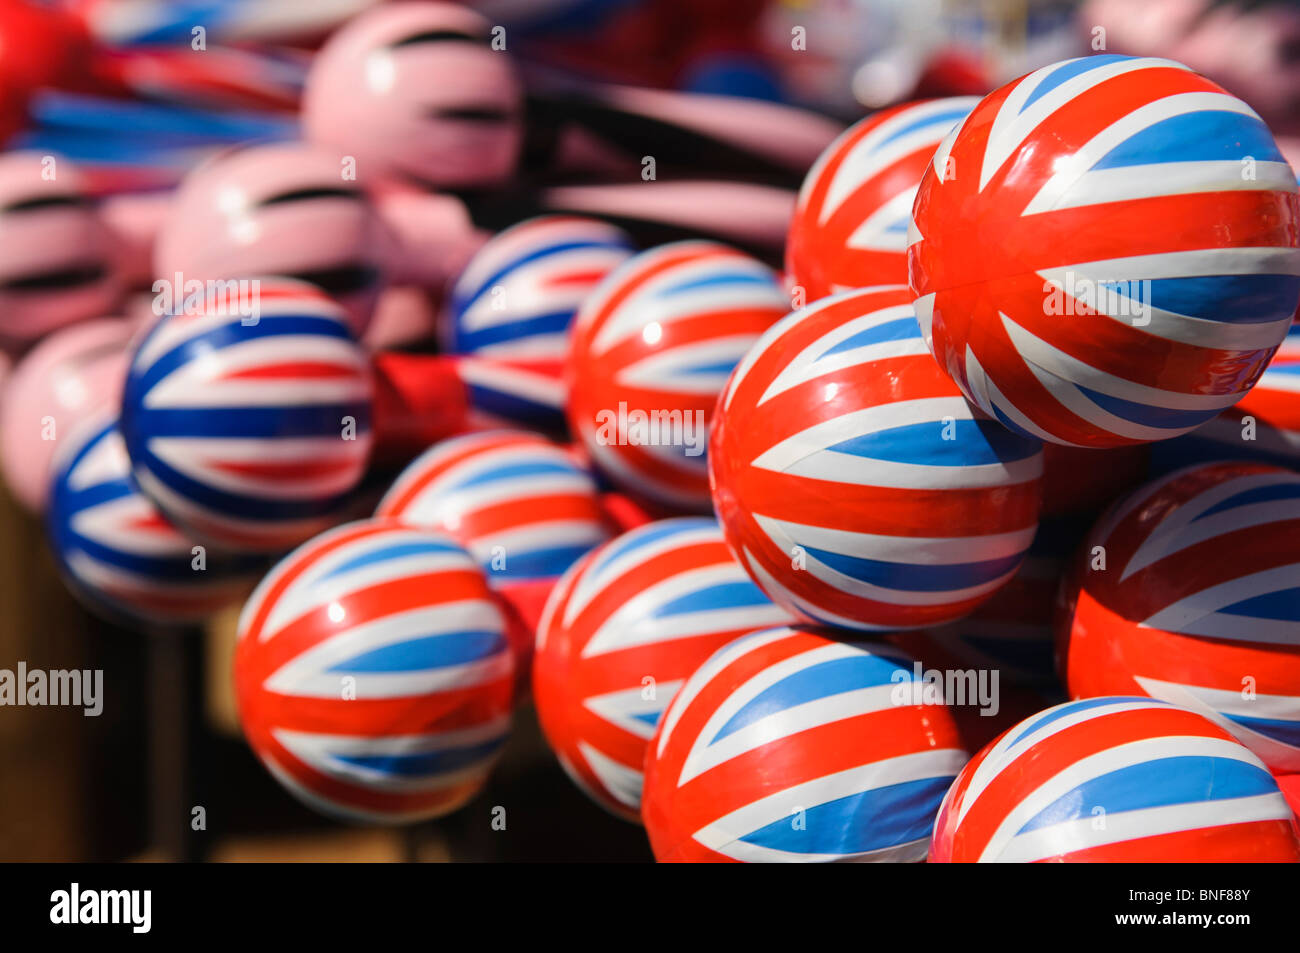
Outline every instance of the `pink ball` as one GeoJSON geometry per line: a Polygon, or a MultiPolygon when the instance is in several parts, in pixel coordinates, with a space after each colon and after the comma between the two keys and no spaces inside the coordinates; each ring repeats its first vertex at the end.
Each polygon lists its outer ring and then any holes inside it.
{"type": "Polygon", "coordinates": [[[491,24],[480,15],[455,5],[439,3],[406,3],[376,9],[356,18],[333,36],[316,56],[304,92],[302,120],[307,139],[354,157],[367,175],[405,177],[433,187],[477,186],[503,181],[513,169],[522,141],[522,91],[507,51],[492,48],[491,24]]]}
{"type": "Polygon", "coordinates": [[[346,310],[353,333],[361,334],[369,324],[393,250],[389,236],[357,178],[346,178],[344,159],[329,151],[298,142],[251,146],[223,155],[196,169],[182,182],[153,254],[156,278],[183,286],[172,290],[173,298],[189,293],[183,285],[195,281],[277,275],[301,279],[323,289],[346,310]]]}
{"type": "Polygon", "coordinates": [[[111,239],[89,197],[79,169],[68,160],[35,152],[19,152],[0,156],[0,340],[23,345],[70,323],[107,314],[112,308],[120,292],[111,239]]]}
{"type": "Polygon", "coordinates": [[[38,345],[18,363],[7,382],[0,410],[0,469],[11,492],[28,510],[42,511],[47,498],[50,463],[62,438],[86,419],[105,408],[118,404],[126,366],[126,347],[131,335],[131,324],[120,319],[105,318],[81,323],[56,332],[38,345]]]}

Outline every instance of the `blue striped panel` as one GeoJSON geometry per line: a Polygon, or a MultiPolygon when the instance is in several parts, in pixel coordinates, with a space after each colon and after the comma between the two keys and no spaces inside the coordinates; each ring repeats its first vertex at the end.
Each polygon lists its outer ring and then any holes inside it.
{"type": "Polygon", "coordinates": [[[1026,100],[1020,111],[1022,112],[1043,96],[1077,76],[1093,70],[1131,57],[1112,54],[1099,54],[1099,55],[1083,57],[1073,62],[1067,62],[1046,75],[1026,100]]]}
{"type": "Polygon", "coordinates": [[[334,673],[370,673],[375,674],[420,672],[477,662],[506,650],[506,643],[501,633],[493,631],[460,631],[435,635],[417,637],[377,648],[337,662],[324,671],[334,673]]]}
{"type": "Polygon", "coordinates": [[[442,542],[430,539],[422,539],[389,544],[379,548],[363,552],[341,563],[316,579],[317,583],[332,579],[358,569],[412,556],[441,554],[446,553],[464,553],[460,547],[450,542],[442,542]]]}
{"type": "Polygon", "coordinates": [[[540,459],[530,459],[522,462],[503,464],[490,469],[471,474],[447,486],[448,492],[531,476],[556,475],[570,475],[581,472],[576,466],[563,461],[544,458],[540,459]]]}
{"type": "Polygon", "coordinates": [[[1041,714],[1026,724],[1011,742],[1009,746],[1013,746],[1030,735],[1056,720],[1074,715],[1086,710],[1128,702],[1139,702],[1160,705],[1167,704],[1147,697],[1123,696],[1079,700],[1065,704],[1041,714]]]}
{"type": "Polygon", "coordinates": [[[618,559],[641,548],[661,542],[676,535],[694,533],[707,529],[717,529],[716,521],[705,518],[686,518],[654,523],[625,534],[606,548],[587,570],[588,575],[595,575],[605,566],[618,559]]]}
{"type": "Polygon", "coordinates": [[[1300,499],[1300,480],[1291,480],[1257,487],[1234,494],[1202,512],[1192,521],[1195,522],[1240,507],[1255,504],[1279,501],[1300,499]]]}
{"type": "Polygon", "coordinates": [[[969,115],[970,110],[965,108],[956,108],[919,118],[901,127],[893,133],[881,140],[876,148],[878,149],[898,139],[920,130],[934,127],[934,140],[936,144],[959,122],[969,115]]]}
{"type": "Polygon", "coordinates": [[[1013,462],[1031,457],[1040,452],[1041,446],[1037,441],[1026,441],[991,420],[955,419],[948,423],[939,420],[914,423],[859,435],[830,446],[829,450],[861,457],[915,465],[951,467],[964,467],[1013,462]],[[945,433],[952,433],[952,439],[945,439],[945,433]]]}
{"type": "Polygon", "coordinates": [[[770,287],[779,293],[779,286],[767,275],[742,272],[723,271],[718,273],[694,278],[665,287],[657,293],[657,297],[666,298],[678,294],[693,291],[739,284],[744,285],[758,285],[770,287]]]}
{"type": "Polygon", "coordinates": [[[1212,756],[1176,756],[1144,762],[1113,771],[1080,784],[1034,816],[1017,832],[1021,834],[1087,815],[1094,806],[1102,806],[1109,814],[1174,805],[1246,797],[1276,792],[1278,787],[1266,770],[1240,761],[1212,756]]]}
{"type": "Polygon", "coordinates": [[[613,248],[632,250],[629,246],[619,243],[584,240],[575,240],[538,248],[526,254],[517,256],[492,273],[470,292],[456,296],[453,302],[453,313],[457,319],[461,318],[473,303],[507,279],[511,273],[526,265],[549,258],[579,250],[613,248]]]}
{"type": "MultiPolygon", "coordinates": [[[[178,368],[188,364],[199,355],[255,340],[262,340],[293,335],[305,335],[347,340],[353,337],[343,323],[331,317],[308,315],[264,316],[255,323],[245,325],[236,317],[205,332],[179,342],[170,350],[160,354],[153,363],[143,368],[131,366],[129,385],[135,390],[147,392],[178,368]]],[[[287,351],[279,360],[290,363],[296,355],[287,351]]],[[[166,322],[161,322],[145,341],[150,341],[166,322]]]]}
{"type": "Polygon", "coordinates": [[[575,314],[573,309],[546,313],[514,316],[512,320],[473,330],[467,330],[459,326],[453,328],[454,343],[458,353],[468,353],[491,346],[536,336],[562,334],[566,332],[575,314]]]}
{"type": "Polygon", "coordinates": [[[907,782],[857,793],[805,809],[802,829],[796,828],[794,815],[782,818],[740,838],[742,842],[766,848],[800,854],[851,855],[924,840],[930,836],[943,796],[954,778],[938,777],[907,782]]]}
{"type": "MultiPolygon", "coordinates": [[[[270,522],[281,522],[341,512],[340,507],[354,495],[349,490],[330,497],[290,499],[281,497],[265,497],[222,490],[208,483],[194,479],[165,463],[148,450],[148,434],[136,438],[130,429],[123,430],[133,460],[147,462],[147,472],[180,496],[207,510],[221,514],[235,514],[242,518],[264,519],[270,522]]],[[[369,421],[368,413],[358,416],[359,429],[368,429],[369,421]]],[[[137,470],[143,468],[137,461],[137,470]]]]}
{"type": "Polygon", "coordinates": [[[480,762],[494,754],[504,743],[505,738],[496,738],[473,746],[443,749],[438,751],[408,754],[368,755],[332,755],[333,759],[339,762],[402,777],[414,778],[454,772],[480,762]]]}
{"type": "MultiPolygon", "coordinates": [[[[1294,314],[1296,302],[1300,295],[1300,277],[1283,274],[1252,274],[1248,275],[1205,275],[1132,281],[1098,282],[1101,286],[1117,292],[1137,305],[1149,305],[1157,309],[1204,320],[1233,324],[1253,324],[1279,322],[1294,314]],[[1138,297],[1127,293],[1136,284],[1138,297]]],[[[1140,313],[1136,306],[1128,311],[1132,316],[1140,313]]]]}
{"type": "Polygon", "coordinates": [[[1221,413],[1222,409],[1198,410],[1184,410],[1159,407],[1127,400],[1105,394],[1075,383],[1078,390],[1100,408],[1115,416],[1142,426],[1172,430],[1193,427],[1205,422],[1221,413]]]}
{"type": "Polygon", "coordinates": [[[1300,721],[1251,717],[1225,712],[1219,712],[1222,716],[1235,723],[1285,745],[1300,748],[1300,721]]]}
{"type": "Polygon", "coordinates": [[[492,567],[490,559],[483,562],[482,567],[490,582],[499,579],[516,581],[553,578],[559,576],[570,566],[597,545],[598,540],[591,543],[542,548],[520,553],[509,552],[504,570],[497,570],[492,567]]]}
{"type": "Polygon", "coordinates": [[[819,361],[829,356],[843,353],[867,346],[886,342],[921,338],[920,328],[915,317],[908,317],[882,323],[862,330],[836,344],[819,355],[814,359],[819,361]]]}
{"type": "MultiPolygon", "coordinates": [[[[1298,623],[1294,634],[1294,642],[1300,645],[1300,588],[1288,588],[1260,595],[1231,604],[1219,610],[1220,613],[1236,615],[1252,619],[1264,619],[1298,623]]],[[[1243,628],[1249,637],[1249,625],[1243,628]]]]}
{"type": "Polygon", "coordinates": [[[1202,110],[1170,117],[1152,124],[1115,147],[1091,168],[1098,170],[1164,163],[1235,160],[1251,157],[1258,161],[1284,161],[1268,128],[1257,118],[1239,113],[1216,110],[1202,110]]]}
{"type": "Polygon", "coordinates": [[[662,618],[675,615],[716,610],[771,605],[770,601],[757,586],[747,580],[716,584],[686,593],[654,608],[650,614],[650,618],[662,618]]]}
{"type": "Polygon", "coordinates": [[[915,592],[943,592],[964,589],[992,581],[1013,570],[1023,558],[1023,553],[969,563],[937,564],[904,563],[869,559],[836,553],[805,545],[805,550],[827,566],[851,578],[887,589],[915,592]]]}
{"type": "Polygon", "coordinates": [[[851,691],[913,680],[911,669],[903,667],[899,661],[890,657],[864,653],[818,663],[789,675],[762,691],[735,713],[710,740],[711,744],[768,716],[812,701],[851,691]]]}

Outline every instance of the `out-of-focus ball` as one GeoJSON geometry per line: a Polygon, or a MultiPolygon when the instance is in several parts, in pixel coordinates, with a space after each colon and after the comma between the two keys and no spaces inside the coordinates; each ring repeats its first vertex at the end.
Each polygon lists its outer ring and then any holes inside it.
{"type": "Polygon", "coordinates": [[[368,326],[384,282],[386,262],[393,254],[392,243],[362,186],[366,169],[348,177],[341,158],[325,149],[299,143],[258,144],[222,154],[196,169],[183,180],[154,249],[154,275],[172,285],[173,300],[189,294],[189,283],[279,275],[300,279],[321,288],[345,308],[353,331],[359,336],[368,326]]]}
{"type": "Polygon", "coordinates": [[[375,515],[446,533],[466,547],[507,605],[512,645],[516,653],[516,675],[525,685],[530,670],[535,632],[545,601],[561,575],[588,551],[611,537],[611,527],[602,510],[596,483],[565,449],[535,434],[500,431],[465,435],[436,444],[404,469],[380,502],[375,515]]]}
{"type": "Polygon", "coordinates": [[[789,232],[785,266],[791,282],[805,289],[808,301],[853,288],[907,282],[907,234],[913,202],[922,177],[941,140],[979,101],[974,97],[959,97],[904,104],[875,114],[855,124],[826,149],[805,177],[789,232]]]}
{"type": "Polygon", "coordinates": [[[968,762],[945,798],[934,831],[930,862],[1300,862],[1300,849],[1290,808],[1260,760],[1222,729],[1197,713],[1147,698],[1099,697],[1063,704],[1034,715],[1012,728],[968,762]]]}
{"type": "Polygon", "coordinates": [[[981,672],[997,670],[1001,685],[1021,685],[1051,691],[1056,683],[1054,618],[1057,592],[1076,550],[1091,523],[1067,518],[1042,521],[1022,563],[1009,581],[967,616],[949,624],[888,634],[883,637],[936,668],[963,668],[981,672]]]}
{"type": "Polygon", "coordinates": [[[970,612],[1014,575],[1035,534],[1040,500],[1041,446],[978,414],[927,354],[906,289],[896,287],[848,292],[822,299],[791,315],[766,334],[737,367],[720,399],[709,455],[714,504],[733,551],[770,597],[808,621],[860,630],[914,628],[950,622],[970,612]]]}
{"type": "Polygon", "coordinates": [[[716,649],[746,632],[788,621],[789,616],[755,587],[729,553],[715,521],[703,518],[678,518],[652,523],[623,535],[578,563],[559,583],[548,602],[539,629],[533,679],[535,704],[546,737],[570,777],[600,805],[629,820],[638,820],[645,748],[665,707],[687,676],[716,649]]]}
{"type": "Polygon", "coordinates": [[[441,331],[447,352],[476,355],[501,360],[519,361],[560,374],[568,346],[568,332],[572,319],[593,288],[613,269],[633,254],[632,240],[623,230],[598,220],[559,215],[532,218],[495,235],[473,257],[452,288],[441,331]]]}
{"type": "Polygon", "coordinates": [[[292,794],[320,812],[352,821],[401,823],[445,815],[464,804],[481,788],[510,728],[513,665],[500,614],[474,559],[446,535],[382,520],[349,523],[318,536],[285,557],[264,579],[245,606],[239,622],[234,672],[240,718],[248,743],[273,776],[292,794]]]}
{"type": "Polygon", "coordinates": [[[263,564],[259,560],[209,552],[181,533],[136,486],[130,475],[130,462],[115,420],[101,417],[85,421],[68,434],[55,459],[51,475],[46,523],[49,540],[64,579],[87,606],[121,624],[166,626],[193,624],[247,594],[263,564]]]}
{"type": "Polygon", "coordinates": [[[1188,431],[1245,397],[1281,341],[1300,300],[1300,205],[1295,178],[1266,127],[1247,104],[1173,61],[1097,55],[1046,66],[990,94],[941,144],[919,187],[909,238],[909,275],[927,345],[969,398],[1012,429],[1058,443],[1104,447],[1162,440],[1188,431]]]}
{"type": "Polygon", "coordinates": [[[699,240],[664,245],[637,255],[613,271],[588,298],[575,320],[567,373],[570,388],[567,412],[572,432],[584,443],[595,464],[621,488],[660,505],[701,511],[708,508],[707,442],[709,422],[728,374],[759,336],[788,310],[788,300],[774,272],[761,263],[723,245],[699,240]]]}
{"type": "Polygon", "coordinates": [[[131,355],[123,397],[121,424],[137,482],[170,519],[198,538],[238,550],[276,551],[289,548],[336,521],[341,508],[364,475],[369,455],[372,379],[368,359],[351,334],[343,311],[319,290],[298,282],[266,279],[261,282],[256,315],[238,314],[218,295],[200,305],[163,316],[131,355]]]}
{"type": "Polygon", "coordinates": [[[1088,535],[1063,590],[1058,617],[1062,674],[1072,697],[1117,694],[1145,694],[1201,712],[1227,729],[1275,771],[1300,771],[1300,472],[1266,464],[1221,462],[1186,469],[1152,483],[1115,505],[1088,535]]]}
{"type": "Polygon", "coordinates": [[[1186,435],[1155,445],[1152,449],[1152,466],[1158,472],[1167,472],[1208,460],[1221,459],[1246,459],[1261,460],[1300,469],[1300,323],[1293,323],[1287,336],[1250,392],[1234,406],[1186,435]]]}
{"type": "Polygon", "coordinates": [[[53,333],[24,356],[4,383],[4,395],[0,407],[0,467],[9,490],[29,511],[43,511],[49,487],[51,461],[61,440],[87,418],[119,404],[126,363],[126,349],[133,329],[128,321],[108,318],[83,321],[53,333]]]}
{"type": "Polygon", "coordinates": [[[430,187],[458,188],[499,184],[511,175],[522,143],[523,92],[508,52],[493,48],[492,24],[478,14],[453,3],[418,3],[384,6],[356,17],[332,36],[314,58],[303,94],[303,126],[308,140],[357,159],[358,168],[375,177],[401,176],[430,187]]]}
{"type": "Polygon", "coordinates": [[[915,679],[913,659],[893,647],[842,641],[825,630],[775,628],[750,634],[717,651],[692,674],[664,712],[647,756],[643,816],[658,861],[918,861],[924,859],[940,800],[969,755],[961,748],[953,716],[939,698],[927,697],[915,679]]]}
{"type": "Polygon", "coordinates": [[[121,290],[112,241],[90,198],[83,177],[74,163],[61,157],[26,151],[0,155],[0,341],[16,347],[28,344],[50,332],[83,319],[101,317],[111,312],[121,290]]]}

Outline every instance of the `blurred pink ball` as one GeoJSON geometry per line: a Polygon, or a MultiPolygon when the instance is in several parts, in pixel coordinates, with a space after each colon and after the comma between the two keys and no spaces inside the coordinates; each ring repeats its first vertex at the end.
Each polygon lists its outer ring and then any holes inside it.
{"type": "Polygon", "coordinates": [[[49,467],[61,439],[91,416],[117,404],[124,379],[131,328],[127,321],[105,318],[83,322],[50,335],[19,362],[7,380],[0,408],[0,469],[12,494],[28,509],[38,512],[44,509],[49,486],[49,467]]]}
{"type": "Polygon", "coordinates": [[[0,155],[0,339],[10,345],[25,345],[61,327],[86,318],[101,317],[112,309],[119,292],[112,242],[76,166],[65,159],[36,152],[17,152],[0,155]]]}
{"type": "Polygon", "coordinates": [[[464,7],[442,3],[405,3],[369,10],[333,35],[315,57],[304,91],[302,118],[306,139],[356,158],[359,169],[371,176],[408,178],[426,186],[456,188],[499,183],[511,175],[522,143],[522,89],[507,51],[493,48],[492,24],[464,7]]]}
{"type": "Polygon", "coordinates": [[[360,335],[369,324],[393,251],[388,233],[356,176],[348,177],[346,161],[332,152],[301,143],[280,143],[247,147],[219,156],[190,173],[179,188],[154,250],[154,277],[174,284],[179,273],[185,282],[277,275],[301,279],[322,289],[344,308],[354,332],[360,335]]]}

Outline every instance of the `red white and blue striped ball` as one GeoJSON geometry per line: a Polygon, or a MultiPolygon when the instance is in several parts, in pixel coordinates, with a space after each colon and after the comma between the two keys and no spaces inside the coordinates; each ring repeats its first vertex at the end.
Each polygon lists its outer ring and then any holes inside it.
{"type": "Polygon", "coordinates": [[[978,97],[956,97],[903,104],[877,113],[853,125],[825,150],[804,179],[788,235],[785,266],[792,283],[805,289],[808,301],[841,291],[862,287],[907,282],[906,240],[912,207],[921,178],[942,138],[975,107],[978,97]]]}
{"type": "Polygon", "coordinates": [[[567,412],[572,433],[583,442],[596,465],[623,490],[654,503],[685,510],[707,510],[709,501],[706,463],[707,427],[727,375],[758,337],[788,310],[788,300],[775,273],[761,262],[720,244],[686,240],[641,252],[612,272],[588,298],[575,322],[568,365],[569,394],[567,412]]]}
{"type": "Polygon", "coordinates": [[[1300,469],[1300,323],[1293,323],[1286,338],[1251,391],[1233,407],[1184,436],[1160,443],[1152,450],[1153,465],[1159,472],[1167,472],[1196,463],[1214,459],[1256,459],[1300,469]]]}
{"type": "Polygon", "coordinates": [[[1300,472],[1263,463],[1223,462],[1190,467],[1154,482],[1116,505],[1089,534],[1062,594],[1059,657],[1071,697],[1111,694],[1145,694],[1201,712],[1229,730],[1276,772],[1300,772],[1300,472]]]}
{"type": "Polygon", "coordinates": [[[196,623],[248,593],[264,563],[258,558],[209,552],[179,531],[137,487],[130,475],[130,462],[115,419],[89,422],[70,437],[54,463],[46,522],[49,540],[61,571],[73,590],[91,607],[122,622],[176,625],[196,623]]]}
{"type": "Polygon", "coordinates": [[[447,533],[465,546],[483,570],[490,586],[504,597],[518,677],[526,687],[536,630],[547,597],[562,574],[583,555],[612,536],[611,524],[604,514],[594,478],[563,448],[538,435],[515,431],[497,431],[460,436],[434,445],[401,473],[379,504],[375,515],[447,533]]]}
{"type": "Polygon", "coordinates": [[[442,327],[445,348],[449,353],[474,354],[489,358],[528,362],[559,376],[568,346],[568,330],[573,318],[587,296],[607,274],[635,252],[631,238],[622,230],[601,220],[555,215],[532,218],[509,228],[492,238],[474,255],[452,288],[442,327]]]}
{"type": "Polygon", "coordinates": [[[493,359],[475,356],[461,356],[455,359],[456,374],[465,388],[472,410],[472,419],[481,429],[516,426],[557,434],[565,428],[565,411],[568,389],[562,377],[557,376],[553,368],[539,367],[536,363],[493,359]]]}
{"type": "Polygon", "coordinates": [[[463,435],[436,444],[410,464],[394,482],[376,509],[376,516],[441,531],[457,539],[476,558],[492,586],[537,582],[553,584],[579,557],[610,538],[610,527],[602,511],[595,481],[564,448],[539,435],[518,431],[492,431],[463,435]]]}
{"type": "Polygon", "coordinates": [[[722,648],[693,673],[665,711],[647,757],[643,815],[655,857],[662,862],[799,862],[822,861],[905,862],[924,860],[941,799],[967,759],[951,712],[941,701],[928,703],[914,676],[914,660],[893,647],[843,641],[828,631],[785,627],[749,634],[722,648]]]}
{"type": "Polygon", "coordinates": [[[737,565],[713,519],[687,517],[658,521],[624,534],[582,560],[561,580],[549,599],[539,628],[533,676],[534,699],[544,734],[570,777],[591,797],[611,812],[632,821],[638,820],[645,749],[662,712],[687,676],[719,647],[752,630],[789,621],[789,615],[769,601],[737,565]]]}
{"type": "Polygon", "coordinates": [[[930,626],[961,618],[1013,577],[1035,535],[1040,499],[1041,443],[1013,434],[971,407],[926,351],[906,288],[862,289],[825,298],[791,315],[765,335],[737,367],[721,399],[709,456],[715,506],[733,551],[768,595],[807,621],[853,629],[876,630],[930,626]]]}
{"type": "Polygon", "coordinates": [[[1187,432],[1245,397],[1282,339],[1300,300],[1300,208],[1296,180],[1264,123],[1245,103],[1175,61],[1097,54],[1044,67],[989,94],[939,147],[917,193],[909,239],[909,276],[925,338],[935,356],[972,401],[1013,429],[1053,442],[1098,447],[1157,441],[1187,432]]]}
{"type": "Polygon", "coordinates": [[[367,356],[350,334],[344,313],[321,292],[299,282],[265,279],[261,283],[256,320],[236,314],[216,296],[187,314],[183,309],[164,315],[138,345],[130,361],[123,397],[121,426],[138,484],[174,522],[199,538],[238,550],[279,551],[289,548],[331,524],[365,473],[371,446],[372,377],[367,356]]]}
{"type": "Polygon", "coordinates": [[[945,798],[934,831],[930,862],[1298,862],[1300,854],[1294,818],[1277,784],[1255,755],[1215,724],[1194,712],[1152,699],[1111,696],[1068,702],[1034,715],[1009,730],[969,761],[945,798]]]}
{"type": "Polygon", "coordinates": [[[280,562],[260,584],[240,615],[234,673],[240,717],[246,739],[266,768],[291,794],[322,813],[354,821],[400,823],[443,815],[463,805],[481,788],[510,729],[513,667],[502,617],[473,558],[448,536],[383,520],[348,523],[308,541],[280,562]]]}

